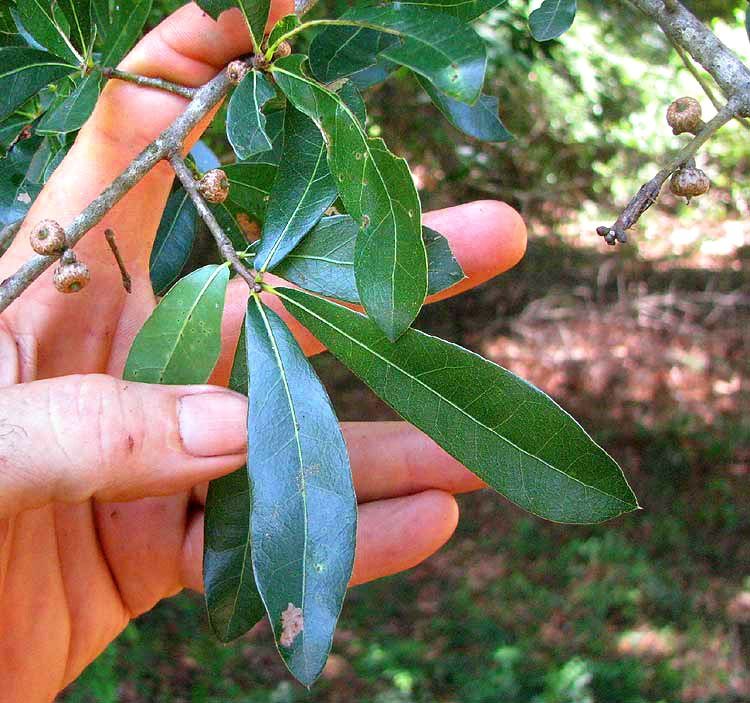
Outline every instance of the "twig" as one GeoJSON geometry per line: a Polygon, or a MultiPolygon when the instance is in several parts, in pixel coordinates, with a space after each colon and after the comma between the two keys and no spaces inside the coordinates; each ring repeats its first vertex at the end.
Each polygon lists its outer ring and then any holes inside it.
{"type": "Polygon", "coordinates": [[[117,79],[133,83],[140,86],[154,88],[166,91],[188,99],[193,99],[197,93],[198,89],[185,86],[167,81],[163,79],[143,76],[126,72],[112,67],[94,66],[93,68],[98,71],[105,77],[111,79],[117,79]]]}
{"type": "Polygon", "coordinates": [[[175,151],[169,156],[169,160],[178,178],[187,192],[215,240],[223,257],[231,264],[234,269],[248,284],[251,290],[255,290],[256,284],[255,277],[251,271],[243,265],[232,244],[211,211],[198,189],[192,173],[181,156],[175,151]]]}
{"type": "Polygon", "coordinates": [[[24,219],[23,217],[7,225],[0,230],[0,252],[4,252],[11,244],[22,225],[24,219]]]}
{"type": "MultiPolygon", "coordinates": [[[[77,216],[66,230],[66,238],[71,248],[92,228],[158,163],[179,149],[187,136],[192,130],[229,91],[231,84],[224,70],[213,79],[197,90],[193,99],[182,114],[155,140],[133,159],[125,171],[77,216]]],[[[7,308],[29,285],[58,259],[53,256],[36,256],[27,262],[15,273],[0,284],[0,312],[7,308]]]]}
{"type": "Polygon", "coordinates": [[[108,227],[104,233],[107,242],[114,256],[121,274],[123,286],[127,293],[130,294],[132,289],[131,280],[130,276],[127,271],[126,267],[116,243],[114,231],[108,227]]]}
{"type": "Polygon", "coordinates": [[[597,233],[605,238],[608,244],[613,245],[618,241],[625,243],[627,239],[625,231],[633,226],[648,208],[656,202],[664,184],[674,171],[695,156],[697,152],[710,137],[723,126],[737,115],[739,100],[733,98],[703,127],[701,131],[662,168],[651,180],[642,186],[620,215],[612,227],[602,226],[597,229],[597,233]]]}

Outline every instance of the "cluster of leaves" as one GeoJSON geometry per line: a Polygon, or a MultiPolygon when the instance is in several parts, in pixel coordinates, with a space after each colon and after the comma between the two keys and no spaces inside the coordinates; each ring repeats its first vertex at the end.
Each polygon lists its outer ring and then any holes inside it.
{"type": "MultiPolygon", "coordinates": [[[[409,68],[447,120],[474,137],[500,141],[510,138],[497,116],[497,99],[481,94],[486,64],[485,46],[469,23],[498,4],[499,0],[433,0],[355,5],[336,19],[302,22],[295,14],[284,18],[263,38],[270,0],[199,0],[199,5],[214,18],[235,5],[243,11],[256,51],[252,67],[233,92],[227,109],[226,134],[239,161],[225,168],[230,184],[229,198],[211,209],[241,258],[257,274],[229,385],[249,397],[247,467],[212,483],[207,497],[204,567],[205,591],[212,628],[223,641],[237,637],[268,613],[281,654],[293,675],[309,686],[324,668],[351,571],[355,547],[356,504],[346,448],[327,394],[283,320],[261,300],[259,289],[273,296],[397,412],[516,504],[544,518],[571,523],[604,521],[638,506],[617,464],[549,396],[505,370],[464,349],[410,328],[427,296],[464,278],[443,236],[422,228],[420,201],[407,164],[367,131],[365,103],[359,91],[385,79],[397,66],[409,68]],[[307,29],[318,29],[307,54],[276,57],[279,45],[307,29]],[[264,278],[271,271],[299,287],[272,287],[264,278]],[[260,240],[247,242],[250,224],[259,227],[260,240]],[[364,315],[329,299],[363,305],[364,315]]],[[[139,35],[151,0],[120,2],[117,9],[106,0],[18,0],[2,16],[5,46],[0,51],[0,119],[13,145],[4,162],[15,190],[2,196],[17,209],[4,218],[20,218],[94,105],[101,84],[95,67],[115,64],[139,35]],[[32,163],[51,153],[30,177],[17,160],[34,147],[32,163]]],[[[134,381],[178,384],[207,382],[219,356],[221,320],[230,264],[206,266],[177,281],[192,246],[199,217],[186,191],[177,188],[170,198],[152,251],[151,274],[156,293],[167,292],[134,341],[123,376],[134,381]]],[[[572,22],[575,3],[545,1],[529,24],[541,38],[556,36],[572,22]]],[[[204,149],[194,156],[197,171],[216,162],[204,149]]]]}

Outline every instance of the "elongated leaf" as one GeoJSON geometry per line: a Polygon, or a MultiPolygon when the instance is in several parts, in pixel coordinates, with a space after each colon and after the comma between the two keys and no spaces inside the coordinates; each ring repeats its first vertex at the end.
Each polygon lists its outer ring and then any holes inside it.
{"type": "MultiPolygon", "coordinates": [[[[228,642],[242,635],[255,625],[265,615],[265,608],[255,585],[251,556],[250,512],[251,506],[249,477],[246,466],[209,483],[205,507],[203,575],[205,596],[210,626],[221,642],[228,642]]],[[[229,382],[229,389],[248,395],[248,366],[245,325],[243,325],[229,382]]]]}
{"type": "Polygon", "coordinates": [[[85,53],[88,47],[92,37],[91,6],[91,0],[56,0],[68,21],[70,26],[70,38],[73,44],[81,54],[85,53]]]}
{"type": "Polygon", "coordinates": [[[267,163],[238,163],[223,167],[230,184],[229,196],[223,204],[234,217],[245,216],[264,221],[271,190],[277,171],[277,166],[267,163]]]}
{"type": "Polygon", "coordinates": [[[72,64],[77,64],[80,60],[53,14],[51,3],[47,0],[17,0],[16,9],[20,20],[24,27],[34,38],[39,44],[52,53],[72,64]]]}
{"type": "Polygon", "coordinates": [[[469,22],[477,18],[486,12],[495,7],[505,4],[506,0],[398,0],[401,5],[417,6],[446,13],[455,17],[465,22],[469,22]]]}
{"type": "Polygon", "coordinates": [[[327,81],[353,73],[374,63],[372,52],[379,36],[370,37],[370,51],[361,52],[362,32],[355,32],[359,27],[386,32],[396,36],[398,41],[389,42],[378,54],[382,57],[408,67],[429,80],[441,91],[458,100],[472,104],[478,99],[484,78],[486,55],[484,44],[471,27],[450,15],[421,7],[389,3],[383,5],[356,7],[344,13],[339,19],[357,25],[346,38],[346,28],[332,27],[319,34],[311,48],[311,69],[319,79],[327,81]],[[327,69],[325,77],[317,71],[321,65],[327,69]]]}
{"type": "Polygon", "coordinates": [[[271,0],[236,0],[236,4],[240,7],[251,35],[251,38],[256,51],[259,52],[263,38],[270,10],[271,0]]]}
{"type": "Polygon", "coordinates": [[[50,83],[76,70],[76,66],[66,63],[52,54],[35,49],[22,47],[6,47],[0,49],[0,121],[13,113],[15,109],[50,83]]]}
{"type": "Polygon", "coordinates": [[[529,17],[529,26],[533,37],[538,41],[546,41],[557,38],[569,29],[573,22],[576,14],[576,0],[544,0],[539,8],[533,11],[529,17]]]}
{"type": "Polygon", "coordinates": [[[223,12],[237,6],[236,0],[196,0],[196,4],[210,16],[215,20],[218,19],[219,15],[223,12]]]}
{"type": "Polygon", "coordinates": [[[170,195],[161,220],[150,256],[150,277],[154,293],[161,296],[178,277],[189,257],[197,231],[198,214],[187,192],[181,189],[170,195]]]}
{"type": "Polygon", "coordinates": [[[20,173],[8,156],[0,160],[0,228],[24,218],[41,189],[41,184],[33,184],[26,179],[24,173],[20,173]]]}
{"type": "Polygon", "coordinates": [[[365,126],[367,118],[365,101],[355,84],[347,79],[340,88],[336,91],[342,100],[357,119],[362,127],[365,126]]]}
{"type": "Polygon", "coordinates": [[[323,387],[284,322],[254,295],[248,305],[246,322],[249,364],[248,461],[252,501],[251,525],[255,579],[270,619],[280,652],[292,674],[308,687],[320,675],[330,649],[336,622],[342,606],[353,563],[356,528],[356,502],[346,448],[336,417],[323,387]]]}
{"type": "Polygon", "coordinates": [[[473,106],[454,100],[439,92],[427,81],[417,75],[418,82],[430,97],[433,103],[442,113],[451,124],[470,136],[487,141],[500,142],[512,140],[513,136],[507,130],[498,117],[498,108],[499,102],[497,97],[482,94],[479,99],[473,106]]]}
{"type": "MultiPolygon", "coordinates": [[[[275,274],[308,290],[347,302],[360,303],[354,273],[354,262],[355,244],[358,228],[357,224],[349,215],[340,215],[323,218],[284,260],[271,271],[275,274]]],[[[423,234],[428,260],[428,294],[432,295],[453,285],[465,277],[459,264],[455,259],[445,238],[437,232],[424,227],[423,234]]]]}
{"type": "Polygon", "coordinates": [[[427,292],[427,265],[425,249],[421,237],[421,208],[418,196],[406,162],[390,153],[382,140],[367,137],[357,119],[339,97],[305,76],[302,71],[303,57],[293,55],[275,62],[273,73],[280,88],[297,108],[311,117],[322,129],[328,144],[328,163],[338,185],[339,194],[348,211],[360,225],[361,230],[357,238],[355,256],[355,273],[360,300],[371,317],[390,339],[395,339],[407,329],[419,311],[427,292]]]}
{"type": "Polygon", "coordinates": [[[221,341],[220,328],[229,273],[226,265],[204,267],[181,279],[168,293],[157,306],[135,338],[126,363],[123,378],[137,382],[167,384],[206,383],[218,359],[221,341]]]}
{"type": "Polygon", "coordinates": [[[377,61],[368,67],[351,74],[348,78],[351,82],[358,90],[363,91],[372,86],[383,82],[389,78],[392,73],[400,67],[398,64],[382,57],[378,57],[377,61]]]}
{"type": "Polygon", "coordinates": [[[264,271],[280,262],[297,244],[319,219],[337,197],[336,185],[327,163],[325,142],[318,128],[309,117],[292,108],[288,108],[286,118],[285,149],[272,190],[255,265],[259,271],[264,271]]]}
{"type": "Polygon", "coordinates": [[[276,23],[269,35],[267,44],[270,47],[282,36],[293,30],[301,24],[299,17],[295,14],[291,14],[285,16],[276,23]]]}
{"type": "Polygon", "coordinates": [[[615,461],[589,437],[579,424],[543,392],[502,368],[462,348],[411,329],[395,343],[390,343],[365,316],[302,291],[277,289],[287,310],[316,336],[333,353],[403,417],[433,438],[439,445],[493,487],[522,508],[551,520],[569,523],[601,522],[637,508],[637,501],[615,461]]]}
{"type": "Polygon", "coordinates": [[[271,143],[271,150],[255,154],[246,159],[246,162],[253,163],[263,162],[264,163],[278,165],[280,162],[284,146],[284,137],[285,109],[274,111],[267,115],[265,129],[266,134],[271,143]]]}
{"type": "Polygon", "coordinates": [[[47,134],[66,134],[80,129],[92,113],[99,96],[101,78],[98,74],[92,73],[84,78],[76,87],[74,91],[57,107],[47,112],[37,126],[37,132],[47,134]]]}
{"type": "Polygon", "coordinates": [[[265,131],[266,118],[262,111],[263,104],[275,96],[275,90],[265,77],[259,71],[250,71],[235,89],[229,103],[226,124],[227,136],[232,147],[239,160],[244,160],[257,153],[267,151],[272,148],[271,142],[265,131]]]}
{"type": "Polygon", "coordinates": [[[94,0],[92,6],[103,41],[104,51],[99,63],[103,66],[116,66],[132,47],[140,36],[152,6],[152,0],[120,0],[110,9],[108,0],[94,0]]]}

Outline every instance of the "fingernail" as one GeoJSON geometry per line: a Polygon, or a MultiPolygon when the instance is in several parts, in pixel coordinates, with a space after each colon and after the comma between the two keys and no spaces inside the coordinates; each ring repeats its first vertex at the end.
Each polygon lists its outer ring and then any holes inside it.
{"type": "Polygon", "coordinates": [[[246,424],[247,408],[247,400],[242,395],[229,391],[197,394],[182,397],[178,402],[178,426],[185,451],[193,456],[208,457],[243,453],[245,449],[247,434],[246,424]]]}

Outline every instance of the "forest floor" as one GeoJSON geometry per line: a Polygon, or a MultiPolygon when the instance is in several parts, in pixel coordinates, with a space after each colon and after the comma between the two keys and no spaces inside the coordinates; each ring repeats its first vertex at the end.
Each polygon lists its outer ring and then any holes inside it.
{"type": "MultiPolygon", "coordinates": [[[[419,321],[420,328],[472,348],[541,387],[572,413],[621,464],[645,510],[600,526],[575,527],[555,525],[532,518],[488,490],[459,498],[463,516],[456,534],[443,550],[412,571],[351,590],[343,611],[332,654],[321,681],[309,692],[289,680],[275,650],[269,629],[263,624],[229,647],[216,644],[209,635],[201,597],[184,593],[135,621],[98,661],[59,698],[60,703],[281,703],[300,701],[375,703],[653,703],[670,701],[727,703],[750,698],[750,680],[740,654],[737,626],[727,616],[727,605],[742,588],[750,590],[750,250],[748,225],[732,221],[683,225],[657,212],[635,246],[610,251],[587,227],[564,228],[554,234],[532,223],[528,254],[515,270],[461,297],[425,309],[419,321]]],[[[324,354],[316,360],[342,420],[390,418],[394,415],[332,359],[324,354]]]]}

